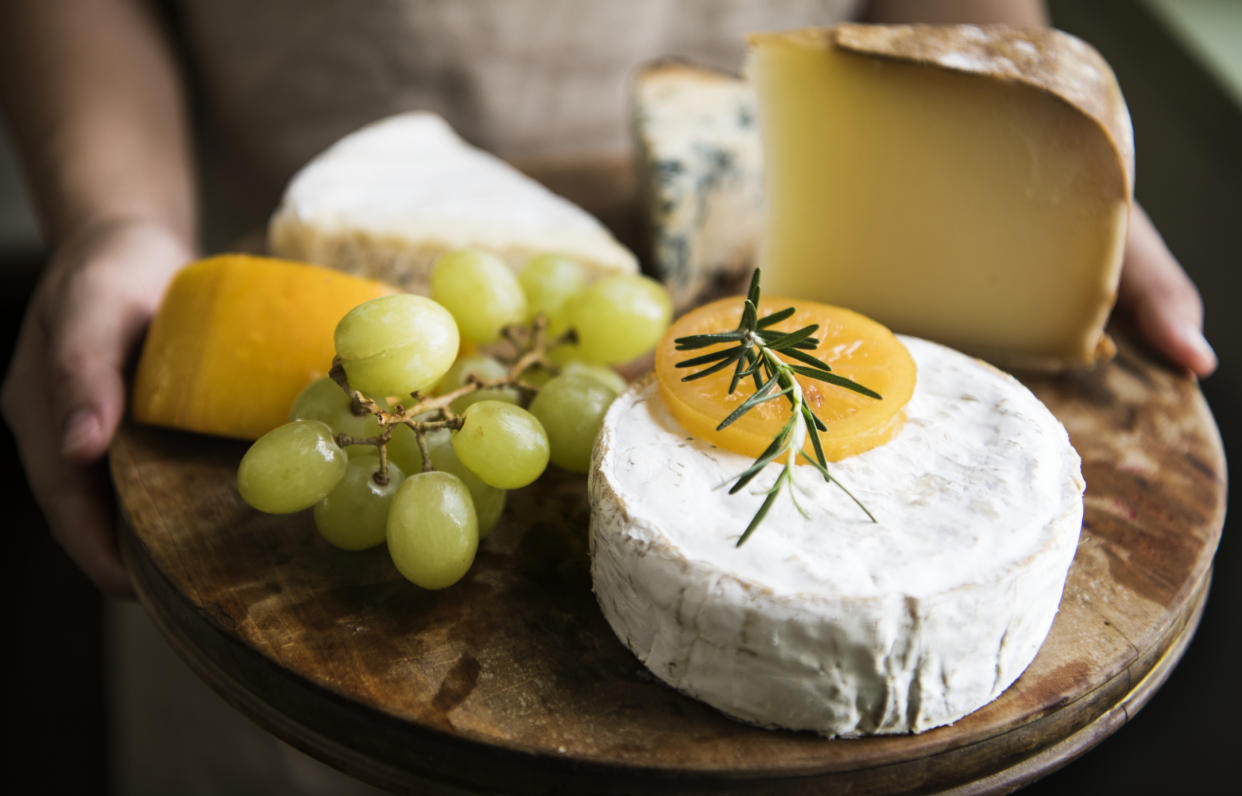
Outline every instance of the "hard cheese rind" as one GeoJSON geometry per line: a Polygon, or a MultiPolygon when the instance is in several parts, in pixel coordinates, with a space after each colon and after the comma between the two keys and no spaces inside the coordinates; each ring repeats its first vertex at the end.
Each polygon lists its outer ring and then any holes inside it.
{"type": "Polygon", "coordinates": [[[440,254],[456,248],[480,248],[499,255],[516,269],[539,252],[559,252],[579,260],[596,274],[637,271],[637,259],[592,216],[495,157],[463,142],[442,118],[427,112],[410,112],[378,121],[338,141],[295,175],[269,225],[269,248],[278,256],[307,261],[385,280],[414,292],[427,293],[431,265],[440,254]]]}
{"type": "Polygon", "coordinates": [[[1128,110],[1112,70],[1099,53],[1074,36],[1052,29],[1017,29],[1004,27],[843,24],[831,30],[836,47],[859,54],[886,57],[1025,85],[1064,101],[1095,122],[1112,143],[1118,166],[1122,171],[1127,193],[1132,193],[1134,177],[1134,142],[1128,110]]]}
{"type": "Polygon", "coordinates": [[[597,600],[618,637],[663,681],[738,718],[761,725],[811,730],[830,736],[917,732],[954,721],[997,697],[1030,664],[1052,624],[1081,529],[1083,484],[1079,460],[1063,427],[1034,396],[1015,380],[981,362],[935,344],[904,337],[921,373],[902,432],[888,444],[832,465],[831,470],[878,518],[874,524],[836,487],[822,482],[811,468],[799,469],[799,500],[809,519],[784,494],[744,547],[733,546],[763,497],[749,489],[729,497],[721,488],[751,461],[690,437],[663,408],[650,381],[634,387],[612,405],[597,443],[590,480],[592,574],[597,600]]]}
{"type": "Polygon", "coordinates": [[[726,73],[678,62],[665,62],[647,66],[638,73],[633,87],[632,116],[636,163],[653,274],[667,285],[679,312],[723,292],[737,292],[753,265],[763,209],[761,150],[757,129],[754,94],[748,84],[726,73]]]}
{"type": "MultiPolygon", "coordinates": [[[[824,100],[792,80],[791,101],[822,110],[823,135],[813,125],[803,132],[808,145],[791,147],[777,135],[786,177],[777,177],[777,205],[768,224],[769,236],[792,234],[790,240],[768,246],[764,284],[779,280],[787,292],[867,310],[895,328],[939,339],[1014,367],[1090,364],[1111,354],[1112,345],[1102,330],[1114,297],[1133,178],[1133,143],[1126,107],[1108,66],[1092,48],[1063,33],[1000,28],[844,25],[836,28],[756,36],[757,46],[804,48],[822,70],[832,66],[831,54],[851,53],[875,87],[824,100]],[[977,212],[962,204],[969,171],[917,148],[891,146],[926,163],[942,164],[940,178],[920,187],[917,169],[878,152],[880,134],[892,129],[931,140],[918,114],[944,125],[954,106],[913,92],[887,103],[883,97],[906,78],[894,66],[959,77],[957,98],[1005,91],[1020,107],[1057,108],[1071,118],[1069,146],[1099,155],[1087,171],[1109,197],[1076,232],[1071,225],[1040,223],[1039,213],[994,202],[989,194],[974,200],[977,212]],[[830,183],[842,165],[855,175],[832,201],[817,199],[799,187],[783,188],[791,179],[830,183]],[[790,225],[819,232],[792,266],[783,253],[806,237],[790,225]],[[853,142],[839,138],[850,124],[856,125],[853,142]]],[[[639,176],[651,189],[644,194],[652,267],[670,285],[681,308],[735,278],[740,259],[756,250],[763,204],[762,160],[744,153],[758,152],[758,129],[744,123],[755,102],[751,85],[717,72],[680,65],[661,65],[641,71],[635,85],[635,134],[639,176]],[[720,150],[727,154],[715,160],[699,154],[720,150]]],[[[972,162],[986,189],[1019,194],[1048,185],[1051,172],[1033,144],[1037,129],[1012,114],[1006,137],[1029,167],[1021,174],[989,167],[964,136],[940,129],[940,136],[972,162]]],[[[1059,202],[1059,192],[1044,192],[1047,203],[1059,202]]]]}
{"type": "Polygon", "coordinates": [[[1132,192],[1133,150],[1125,105],[1107,63],[1086,44],[1056,31],[1003,28],[851,25],[754,36],[748,71],[757,91],[768,191],[768,210],[760,259],[767,289],[853,307],[892,327],[1010,363],[1090,364],[1113,352],[1103,328],[1115,298],[1132,192]]]}

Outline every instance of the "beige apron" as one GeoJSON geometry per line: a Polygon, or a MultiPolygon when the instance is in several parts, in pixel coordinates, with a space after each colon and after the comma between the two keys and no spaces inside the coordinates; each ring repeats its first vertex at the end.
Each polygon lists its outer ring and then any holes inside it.
{"type": "Polygon", "coordinates": [[[360,125],[404,110],[427,109],[440,113],[469,141],[504,157],[621,153],[627,146],[628,84],[637,65],[673,56],[733,71],[741,70],[747,32],[832,23],[856,11],[857,0],[382,0],[178,0],[180,25],[210,153],[203,169],[211,244],[248,232],[266,220],[290,176],[313,155],[360,125]]]}

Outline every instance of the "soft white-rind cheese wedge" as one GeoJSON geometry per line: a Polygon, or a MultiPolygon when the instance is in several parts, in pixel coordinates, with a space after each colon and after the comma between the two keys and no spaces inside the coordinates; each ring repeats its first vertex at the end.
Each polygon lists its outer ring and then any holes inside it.
{"type": "Polygon", "coordinates": [[[763,208],[762,163],[753,89],[739,78],[719,71],[673,60],[649,65],[638,72],[632,90],[632,128],[641,201],[653,274],[668,286],[677,309],[682,311],[722,292],[737,292],[753,266],[763,208]]]}
{"type": "Polygon", "coordinates": [[[999,27],[842,25],[834,28],[754,35],[747,71],[756,89],[768,192],[760,259],[766,290],[852,307],[898,331],[931,339],[1011,365],[1088,365],[1111,355],[1114,349],[1103,329],[1116,295],[1133,187],[1133,146],[1129,115],[1113,74],[1101,55],[1080,40],[1058,31],[999,27]]]}
{"type": "Polygon", "coordinates": [[[560,252],[578,260],[596,274],[637,272],[637,260],[595,218],[496,157],[465,143],[441,117],[428,112],[409,112],[375,122],[343,138],[308,163],[291,181],[269,225],[269,248],[276,256],[325,265],[383,280],[415,292],[427,292],[430,267],[440,254],[456,248],[480,248],[497,254],[516,269],[537,253],[560,252]]]}
{"type": "MultiPolygon", "coordinates": [[[[799,499],[805,518],[785,493],[743,548],[734,544],[763,498],[750,488],[730,497],[724,488],[751,460],[691,437],[666,411],[651,380],[635,386],[613,403],[597,441],[590,478],[592,575],[598,603],[617,635],[653,673],[672,686],[744,721],[838,736],[916,732],[952,722],[996,698],[1030,664],[1052,624],[1081,529],[1083,484],[1079,459],[1060,423],[1026,388],[1005,373],[937,344],[905,337],[920,374],[903,429],[889,444],[830,465],[830,469],[878,518],[874,524],[837,487],[824,483],[810,467],[798,469],[799,499]]],[[[771,465],[758,486],[766,487],[779,470],[771,465]]]]}

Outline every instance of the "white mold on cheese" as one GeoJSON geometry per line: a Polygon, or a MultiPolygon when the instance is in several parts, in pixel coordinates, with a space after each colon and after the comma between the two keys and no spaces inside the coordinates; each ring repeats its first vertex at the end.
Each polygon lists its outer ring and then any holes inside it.
{"type": "Polygon", "coordinates": [[[291,181],[269,226],[269,247],[276,256],[324,265],[385,280],[412,292],[426,292],[432,263],[446,250],[471,247],[494,252],[517,270],[532,256],[551,251],[572,256],[596,274],[637,272],[637,259],[594,217],[498,158],[464,142],[442,118],[429,112],[408,112],[372,123],[341,139],[307,164],[291,181]]]}
{"type": "MultiPolygon", "coordinates": [[[[609,412],[598,442],[590,480],[592,573],[598,604],[619,637],[661,680],[738,718],[762,725],[811,730],[830,736],[917,732],[951,722],[993,700],[1030,664],[1052,624],[1081,529],[1083,484],[1079,460],[1058,420],[1015,379],[985,364],[927,341],[903,337],[918,364],[919,380],[901,433],[886,445],[830,465],[830,470],[877,516],[874,524],[837,487],[823,482],[811,468],[799,468],[799,502],[810,518],[802,517],[786,493],[743,548],[734,543],[763,498],[751,489],[730,497],[724,488],[751,460],[691,437],[665,410],[651,380],[623,395],[609,412]]],[[[759,491],[779,472],[771,466],[759,491]]]]}

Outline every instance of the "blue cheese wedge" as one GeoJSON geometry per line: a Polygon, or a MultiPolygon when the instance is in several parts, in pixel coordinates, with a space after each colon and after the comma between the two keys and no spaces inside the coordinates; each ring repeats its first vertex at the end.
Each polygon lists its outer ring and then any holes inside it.
{"type": "Polygon", "coordinates": [[[1080,461],[1059,421],[1017,380],[975,359],[924,340],[904,338],[920,374],[903,429],[886,445],[830,465],[830,469],[876,516],[873,524],[846,495],[805,467],[797,474],[799,510],[785,494],[743,548],[734,543],[763,498],[750,490],[729,497],[724,488],[751,460],[693,438],[666,412],[651,380],[638,384],[612,405],[596,445],[590,481],[592,577],[599,605],[616,634],[653,673],[670,685],[744,721],[843,737],[918,732],[954,721],[993,700],[1029,666],[1051,627],[1079,537],[1084,504],[1080,461]]]}
{"type": "Polygon", "coordinates": [[[269,226],[269,248],[276,256],[315,263],[384,280],[414,292],[426,293],[431,265],[440,254],[456,248],[478,248],[495,253],[516,269],[539,252],[559,252],[582,262],[594,275],[637,272],[637,260],[597,219],[495,157],[464,142],[441,117],[427,112],[409,112],[378,121],[346,136],[311,161],[292,179],[269,226]]]}
{"type": "Polygon", "coordinates": [[[763,215],[762,155],[757,126],[754,93],[747,83],[726,73],[678,62],[664,62],[641,69],[634,84],[632,103],[636,163],[652,272],[668,286],[678,311],[696,305],[706,298],[738,290],[751,270],[763,215]]]}

